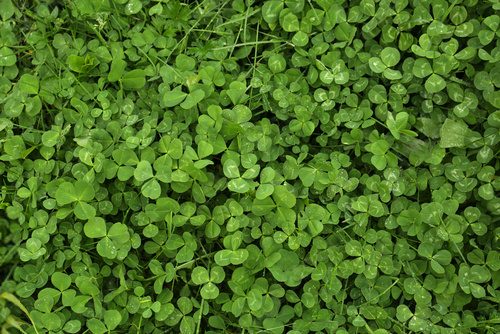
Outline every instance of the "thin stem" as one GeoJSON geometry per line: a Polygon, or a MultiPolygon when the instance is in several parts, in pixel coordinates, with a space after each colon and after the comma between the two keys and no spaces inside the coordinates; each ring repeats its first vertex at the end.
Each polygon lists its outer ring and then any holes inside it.
{"type": "Polygon", "coordinates": [[[269,41],[261,41],[249,42],[239,43],[231,45],[215,48],[211,49],[214,50],[220,50],[231,49],[236,47],[249,46],[253,46],[262,44],[266,44],[283,43],[288,45],[293,46],[293,44],[287,41],[281,40],[271,40],[269,41]]]}
{"type": "Polygon", "coordinates": [[[196,334],[200,334],[201,322],[203,312],[204,300],[202,297],[199,313],[198,321],[196,330],[196,334]]]}

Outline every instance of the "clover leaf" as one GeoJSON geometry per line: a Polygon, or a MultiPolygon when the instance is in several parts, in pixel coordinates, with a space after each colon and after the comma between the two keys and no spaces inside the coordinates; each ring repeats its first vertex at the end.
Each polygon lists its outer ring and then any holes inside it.
{"type": "Polygon", "coordinates": [[[63,182],[58,188],[55,194],[55,197],[58,204],[62,206],[75,203],[73,209],[76,217],[83,220],[93,218],[96,213],[96,209],[91,205],[86,203],[94,199],[95,193],[92,185],[86,181],[78,180],[74,183],[68,182],[63,182]]]}
{"type": "Polygon", "coordinates": [[[212,268],[211,267],[210,272],[204,267],[195,267],[192,272],[191,277],[194,284],[199,285],[203,285],[200,291],[201,296],[205,299],[215,299],[219,294],[219,290],[216,284],[221,283],[224,279],[225,275],[224,270],[220,267],[216,266],[212,268]]]}
{"type": "Polygon", "coordinates": [[[332,1],[328,0],[201,1],[157,0],[20,1],[0,0],[0,332],[53,333],[175,332],[183,334],[244,332],[249,333],[497,333],[498,327],[499,246],[498,151],[500,122],[499,1],[393,0],[332,1]]]}
{"type": "Polygon", "coordinates": [[[401,57],[399,52],[396,48],[390,47],[385,47],[380,53],[379,57],[373,57],[369,59],[369,65],[371,70],[375,73],[382,73],[387,79],[392,80],[397,80],[402,78],[401,71],[390,69],[399,63],[401,57]]]}
{"type": "Polygon", "coordinates": [[[465,293],[472,294],[475,298],[480,298],[485,295],[485,290],[480,284],[486,282],[490,280],[490,273],[485,267],[478,265],[474,265],[470,267],[464,264],[463,263],[460,267],[458,275],[459,281],[460,286],[465,293]]]}
{"type": "Polygon", "coordinates": [[[98,238],[100,239],[97,245],[97,252],[102,256],[111,259],[118,257],[123,258],[126,256],[130,247],[130,237],[128,229],[123,223],[113,223],[108,230],[105,220],[99,217],[94,217],[84,224],[84,229],[85,235],[90,238],[98,238]]]}
{"type": "Polygon", "coordinates": [[[85,181],[79,180],[73,183],[69,182],[63,182],[58,188],[55,195],[56,200],[58,204],[62,206],[76,202],[87,202],[93,200],[95,193],[94,189],[91,184],[85,181]]]}
{"type": "Polygon", "coordinates": [[[88,328],[92,333],[99,334],[105,333],[113,330],[121,323],[122,317],[119,311],[115,310],[106,310],[103,315],[104,319],[104,322],[96,318],[92,318],[88,320],[86,324],[88,328]]]}
{"type": "Polygon", "coordinates": [[[441,140],[440,141],[440,146],[443,148],[457,147],[461,147],[465,145],[468,131],[468,127],[463,123],[459,121],[454,121],[450,119],[446,119],[441,128],[440,133],[441,140]]]}

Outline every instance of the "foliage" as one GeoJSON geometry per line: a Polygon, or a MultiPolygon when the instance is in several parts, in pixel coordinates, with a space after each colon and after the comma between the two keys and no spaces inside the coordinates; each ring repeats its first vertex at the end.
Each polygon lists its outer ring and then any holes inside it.
{"type": "Polygon", "coordinates": [[[500,90],[500,3],[496,0],[213,0],[188,1],[172,0],[0,0],[0,327],[4,333],[290,333],[500,333],[500,200],[495,194],[499,192],[500,90]]]}

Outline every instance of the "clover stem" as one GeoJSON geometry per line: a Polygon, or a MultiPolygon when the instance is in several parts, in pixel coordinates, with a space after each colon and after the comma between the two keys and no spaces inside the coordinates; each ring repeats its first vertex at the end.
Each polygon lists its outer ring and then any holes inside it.
{"type": "Polygon", "coordinates": [[[105,45],[107,45],[108,44],[101,34],[99,30],[95,28],[92,24],[88,23],[88,25],[91,29],[96,35],[101,42],[102,43],[105,45]]]}
{"type": "Polygon", "coordinates": [[[30,321],[36,334],[39,334],[34,321],[29,312],[27,309],[16,296],[8,292],[4,292],[0,294],[0,299],[3,299],[13,304],[23,312],[27,317],[30,321]]]}
{"type": "Polygon", "coordinates": [[[399,321],[398,320],[391,317],[388,317],[388,319],[392,321],[392,322],[397,324],[403,327],[408,330],[410,329],[403,323],[399,321]]]}
{"type": "Polygon", "coordinates": [[[493,323],[500,323],[500,318],[493,318],[495,319],[491,319],[479,321],[476,322],[479,324],[486,323],[484,324],[493,323]]]}
{"type": "Polygon", "coordinates": [[[137,329],[137,334],[140,334],[140,329],[142,325],[142,319],[143,319],[142,315],[141,315],[137,329]]]}
{"type": "Polygon", "coordinates": [[[466,259],[458,246],[454,241],[452,241],[459,254],[464,262],[464,263],[468,263],[466,259]]]}
{"type": "Polygon", "coordinates": [[[125,224],[125,221],[130,210],[130,208],[128,208],[124,215],[122,220],[122,224],[125,224]]]}
{"type": "Polygon", "coordinates": [[[381,293],[377,296],[373,298],[366,302],[368,302],[368,303],[382,296],[386,293],[399,282],[399,278],[394,281],[396,282],[394,282],[387,288],[381,293]]]}
{"type": "Polygon", "coordinates": [[[454,7],[459,1],[460,0],[454,0],[448,8],[441,18],[441,21],[444,21],[451,12],[452,11],[454,7]]]}
{"type": "MultiPolygon", "coordinates": [[[[25,332],[20,326],[18,327],[14,327],[18,330],[23,334],[27,334],[26,330],[25,332]]],[[[15,321],[16,320],[12,320],[12,316],[10,316],[6,318],[5,322],[8,323],[9,323],[9,320],[15,321]]]]}
{"type": "Polygon", "coordinates": [[[197,261],[211,256],[215,254],[217,252],[213,252],[206,254],[195,259],[189,261],[180,265],[175,267],[174,270],[176,271],[188,267],[193,263],[197,261]]]}
{"type": "Polygon", "coordinates": [[[198,321],[196,330],[196,334],[200,334],[201,320],[203,312],[204,300],[202,297],[199,313],[198,321]]]}
{"type": "Polygon", "coordinates": [[[156,73],[158,72],[157,67],[156,68],[155,64],[146,52],[140,48],[137,48],[148,60],[152,66],[152,68],[154,68],[156,73]]]}
{"type": "MultiPolygon", "coordinates": [[[[240,37],[241,31],[243,30],[241,24],[240,27],[238,30],[237,35],[235,39],[236,42],[240,37]]],[[[229,57],[231,57],[234,51],[234,49],[237,44],[235,44],[237,43],[233,44],[229,54],[229,57]]],[[[245,18],[245,23],[246,21],[246,16],[245,18]]]]}
{"type": "Polygon", "coordinates": [[[372,334],[374,333],[370,326],[366,323],[365,322],[365,327],[368,332],[368,333],[372,334]]]}

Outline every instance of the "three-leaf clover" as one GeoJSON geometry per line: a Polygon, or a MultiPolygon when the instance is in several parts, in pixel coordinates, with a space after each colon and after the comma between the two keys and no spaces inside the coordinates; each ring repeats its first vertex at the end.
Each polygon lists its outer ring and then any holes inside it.
{"type": "Polygon", "coordinates": [[[240,174],[239,165],[238,161],[233,159],[227,159],[223,164],[223,169],[224,175],[231,179],[228,183],[228,189],[234,192],[239,193],[246,193],[255,186],[255,182],[250,181],[258,175],[259,171],[259,166],[255,165],[251,167],[242,174],[240,174]]]}
{"type": "Polygon", "coordinates": [[[18,252],[21,260],[24,261],[35,260],[39,258],[44,255],[47,251],[45,247],[42,247],[42,242],[37,238],[29,238],[26,242],[25,246],[22,248],[18,248],[18,252]]]}
{"type": "Polygon", "coordinates": [[[122,320],[122,316],[119,311],[115,310],[106,310],[103,314],[103,322],[99,319],[95,318],[88,319],[86,323],[88,328],[92,333],[97,334],[102,334],[113,331],[119,325],[122,320]]]}
{"type": "Polygon", "coordinates": [[[485,18],[482,23],[485,27],[479,31],[478,36],[479,40],[482,45],[487,45],[493,41],[496,37],[497,39],[500,35],[500,28],[499,30],[500,22],[500,17],[497,15],[492,15],[485,18]]]}
{"type": "Polygon", "coordinates": [[[468,266],[467,264],[461,263],[458,274],[458,281],[460,286],[465,293],[470,294],[477,298],[483,298],[486,294],[485,290],[481,283],[485,283],[489,281],[491,277],[490,271],[485,266],[477,265],[468,266]]]}
{"type": "MultiPolygon", "coordinates": [[[[446,80],[442,77],[448,72],[445,65],[442,67],[438,65],[439,63],[435,58],[434,63],[432,67],[428,59],[422,58],[418,58],[414,63],[412,73],[417,77],[422,79],[427,78],[425,82],[424,86],[427,92],[432,94],[437,93],[443,90],[446,86],[446,80]]],[[[446,60],[442,61],[446,64],[446,60]]]]}
{"type": "Polygon", "coordinates": [[[140,182],[144,182],[141,188],[141,193],[145,196],[152,199],[156,199],[160,197],[161,193],[161,187],[154,174],[153,173],[153,168],[150,162],[146,160],[141,160],[137,165],[134,171],[134,178],[140,182]]]}
{"type": "Polygon", "coordinates": [[[219,289],[216,284],[220,283],[224,280],[225,276],[224,269],[219,266],[214,266],[207,270],[206,268],[198,266],[194,268],[191,274],[191,279],[195,285],[202,285],[200,292],[202,298],[207,299],[215,299],[219,294],[219,289]]]}
{"type": "Polygon", "coordinates": [[[106,222],[102,217],[93,217],[86,222],[84,226],[84,232],[87,237],[100,239],[97,244],[96,248],[99,255],[109,259],[123,259],[126,257],[131,246],[131,238],[127,226],[121,223],[114,223],[107,229],[106,222]]]}
{"type": "Polygon", "coordinates": [[[418,254],[423,257],[427,258],[430,262],[431,267],[436,273],[440,274],[444,274],[445,270],[444,266],[450,264],[452,257],[451,253],[447,250],[443,249],[435,252],[434,245],[430,243],[421,243],[418,248],[418,254]]]}
{"type": "Polygon", "coordinates": [[[395,66],[400,62],[401,56],[399,50],[393,47],[386,47],[381,50],[379,57],[373,57],[369,59],[369,65],[371,70],[375,73],[383,73],[384,77],[390,80],[397,80],[402,78],[402,74],[399,70],[395,70],[391,68],[395,66]]]}
{"type": "Polygon", "coordinates": [[[387,119],[386,123],[388,128],[395,139],[400,139],[400,135],[403,134],[409,136],[416,136],[417,134],[413,131],[407,129],[409,116],[407,112],[402,111],[397,113],[395,118],[391,112],[387,112],[387,119]]]}
{"type": "Polygon", "coordinates": [[[389,143],[383,139],[379,139],[365,146],[366,150],[372,153],[371,162],[378,170],[383,170],[386,168],[388,161],[388,157],[387,155],[389,151],[390,147],[389,143]]]}
{"type": "Polygon", "coordinates": [[[96,214],[96,209],[88,203],[94,199],[95,193],[93,185],[86,181],[82,180],[78,180],[73,183],[71,182],[64,182],[60,184],[55,194],[55,198],[59,206],[64,206],[69,204],[73,204],[73,210],[76,217],[83,220],[92,219],[96,214]]]}

